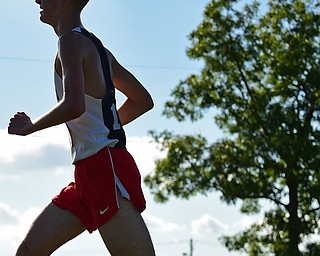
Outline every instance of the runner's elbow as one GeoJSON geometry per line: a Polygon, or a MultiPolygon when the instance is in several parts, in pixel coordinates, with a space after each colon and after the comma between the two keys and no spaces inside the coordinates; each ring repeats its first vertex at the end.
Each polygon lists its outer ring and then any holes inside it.
{"type": "Polygon", "coordinates": [[[148,98],[145,102],[146,112],[150,110],[154,107],[154,103],[152,97],[151,96],[149,97],[148,98]]]}
{"type": "Polygon", "coordinates": [[[81,116],[85,111],[85,104],[84,102],[79,100],[80,101],[75,101],[67,103],[66,101],[64,105],[65,109],[65,117],[68,121],[69,120],[75,119],[81,116]]]}

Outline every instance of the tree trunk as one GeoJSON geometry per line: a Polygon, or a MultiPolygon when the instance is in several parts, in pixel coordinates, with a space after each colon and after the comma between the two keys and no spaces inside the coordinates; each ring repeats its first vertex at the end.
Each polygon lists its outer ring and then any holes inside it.
{"type": "Polygon", "coordinates": [[[297,256],[301,255],[299,249],[298,244],[299,246],[300,241],[299,237],[301,232],[300,227],[301,225],[300,220],[298,216],[298,190],[297,192],[298,186],[297,182],[295,179],[294,175],[291,174],[287,174],[287,183],[289,190],[289,204],[287,208],[290,216],[289,218],[288,229],[289,242],[288,247],[288,255],[293,256],[297,256]]]}

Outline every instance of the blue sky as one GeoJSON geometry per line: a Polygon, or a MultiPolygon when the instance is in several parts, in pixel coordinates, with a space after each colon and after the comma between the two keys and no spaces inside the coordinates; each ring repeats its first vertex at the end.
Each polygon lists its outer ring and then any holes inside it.
{"type": "MultiPolygon", "coordinates": [[[[33,219],[55,194],[72,179],[73,169],[70,156],[67,133],[64,126],[54,127],[27,137],[8,136],[6,130],[9,118],[17,111],[24,111],[34,118],[48,110],[55,104],[53,81],[53,61],[57,47],[57,38],[50,27],[39,22],[39,7],[32,1],[13,1],[3,1],[0,11],[0,81],[1,91],[0,110],[0,256],[12,255],[17,245],[24,235],[33,219]]],[[[180,123],[162,116],[164,102],[169,99],[170,92],[179,82],[190,74],[200,72],[201,63],[189,60],[185,53],[189,44],[188,35],[201,22],[203,10],[209,0],[169,0],[155,1],[149,0],[125,1],[92,0],[82,15],[84,26],[95,33],[113,53],[119,61],[126,67],[145,85],[152,95],[156,105],[152,111],[126,127],[128,139],[128,148],[135,158],[143,176],[151,172],[154,167],[154,161],[164,155],[156,145],[149,142],[148,131],[167,129],[182,134],[194,134],[200,132],[213,141],[223,135],[214,124],[213,116],[209,115],[203,120],[194,124],[187,122],[180,123]]],[[[218,192],[185,200],[172,199],[166,204],[155,203],[148,189],[144,185],[144,190],[148,203],[147,209],[143,215],[151,233],[158,256],[181,255],[189,250],[189,239],[194,238],[194,256],[215,255],[220,256],[240,254],[228,252],[216,239],[224,234],[232,234],[246,227],[262,216],[245,216],[239,214],[238,206],[228,206],[220,202],[218,192]]],[[[85,233],[57,251],[54,255],[106,255],[103,244],[97,233],[90,235],[85,233]]],[[[119,104],[123,99],[122,95],[118,95],[119,104]]]]}

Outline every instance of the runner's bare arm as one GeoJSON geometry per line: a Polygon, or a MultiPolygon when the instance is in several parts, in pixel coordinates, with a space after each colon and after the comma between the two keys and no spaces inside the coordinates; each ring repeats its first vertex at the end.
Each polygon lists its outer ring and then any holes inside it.
{"type": "Polygon", "coordinates": [[[127,98],[118,110],[119,118],[123,126],[129,123],[146,112],[153,108],[154,104],[150,94],[144,87],[132,74],[119,64],[117,60],[114,57],[112,61],[113,77],[113,81],[116,88],[124,94],[127,98]]]}
{"type": "Polygon", "coordinates": [[[10,119],[8,130],[9,134],[26,135],[53,126],[64,123],[68,121],[76,118],[82,115],[85,110],[84,89],[84,77],[82,65],[83,53],[83,49],[79,41],[79,37],[77,34],[70,32],[60,38],[59,43],[58,57],[61,63],[64,89],[64,94],[62,100],[60,101],[50,110],[36,119],[32,121],[30,119],[27,115],[22,112],[18,112],[14,117],[10,119]]]}

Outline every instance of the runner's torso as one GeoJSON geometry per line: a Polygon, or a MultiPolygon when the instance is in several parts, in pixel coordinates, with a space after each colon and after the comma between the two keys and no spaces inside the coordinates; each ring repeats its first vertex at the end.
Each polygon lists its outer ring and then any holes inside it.
{"type": "MultiPolygon", "coordinates": [[[[72,156],[73,164],[77,161],[93,155],[106,146],[111,147],[125,147],[126,143],[125,134],[119,119],[117,111],[115,95],[115,88],[112,81],[112,69],[111,67],[112,55],[108,50],[104,48],[100,40],[83,28],[78,27],[72,30],[81,34],[90,40],[95,46],[99,54],[101,61],[106,89],[105,97],[101,98],[96,98],[86,93],[85,96],[85,100],[86,110],[81,116],[66,123],[69,131],[70,137],[72,156]]],[[[56,94],[59,102],[63,96],[63,85],[62,80],[57,71],[55,70],[55,82],[56,94]]],[[[91,68],[99,68],[94,66],[91,68]]]]}

